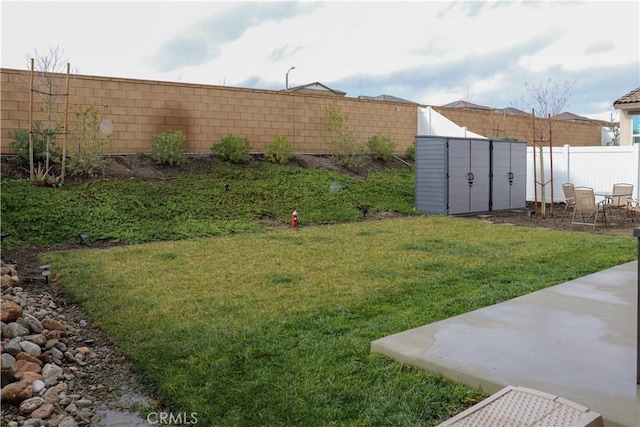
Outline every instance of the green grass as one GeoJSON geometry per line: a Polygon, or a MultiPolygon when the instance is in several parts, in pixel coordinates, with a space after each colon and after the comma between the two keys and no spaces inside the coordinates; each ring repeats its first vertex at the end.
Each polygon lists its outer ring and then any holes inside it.
{"type": "MultiPolygon", "coordinates": [[[[60,284],[87,310],[92,320],[126,353],[166,407],[173,411],[197,412],[198,424],[222,426],[433,426],[482,398],[482,393],[370,353],[369,346],[372,340],[502,301],[635,259],[637,242],[631,238],[494,225],[468,219],[437,216],[422,216],[371,222],[357,222],[239,235],[230,235],[93,250],[89,249],[47,253],[44,261],[50,264],[60,284]]],[[[271,210],[281,216],[291,211],[292,194],[286,203],[271,198],[273,188],[262,187],[254,175],[261,175],[262,170],[247,169],[236,172],[248,179],[247,189],[234,189],[250,197],[263,193],[255,211],[271,210]]],[[[299,189],[307,203],[295,206],[306,220],[324,208],[312,198],[336,196],[299,189]]],[[[366,183],[354,182],[349,191],[337,196],[360,201],[372,190],[366,183]]],[[[292,169],[293,182],[320,179],[327,186],[338,177],[313,176],[292,169]]],[[[342,204],[344,216],[318,222],[349,220],[350,211],[342,204]]],[[[204,184],[194,183],[192,193],[211,191],[204,184]]],[[[374,206],[399,203],[379,197],[374,206]]],[[[406,180],[401,174],[380,181],[406,180]]],[[[199,209],[197,204],[181,210],[188,212],[199,209]]],[[[285,185],[278,187],[287,199],[285,185]]]]}
{"type": "Polygon", "coordinates": [[[0,185],[2,231],[12,235],[2,243],[4,249],[33,245],[47,247],[62,243],[73,243],[79,233],[87,234],[90,240],[110,240],[126,243],[137,243],[162,240],[174,240],[262,231],[266,225],[288,224],[293,210],[300,212],[299,225],[324,224],[361,220],[363,215],[358,206],[369,206],[369,216],[382,211],[409,213],[413,212],[414,173],[410,168],[371,173],[365,182],[333,172],[272,164],[267,162],[238,166],[215,160],[196,173],[177,175],[166,181],[95,181],[79,183],[68,183],[62,188],[33,187],[28,181],[2,178],[0,185]]]}

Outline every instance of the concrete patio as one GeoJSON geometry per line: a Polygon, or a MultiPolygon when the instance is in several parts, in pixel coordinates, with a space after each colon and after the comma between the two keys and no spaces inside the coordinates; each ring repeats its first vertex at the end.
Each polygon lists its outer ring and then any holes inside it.
{"type": "Polygon", "coordinates": [[[526,387],[562,397],[602,414],[606,426],[640,427],[640,387],[636,383],[637,260],[628,263],[482,309],[379,339],[371,342],[371,351],[443,376],[492,394],[509,385],[526,387]]]}

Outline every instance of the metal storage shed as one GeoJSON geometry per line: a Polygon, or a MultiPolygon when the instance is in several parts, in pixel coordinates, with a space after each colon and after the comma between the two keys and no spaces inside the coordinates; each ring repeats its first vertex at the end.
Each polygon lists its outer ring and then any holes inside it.
{"type": "Polygon", "coordinates": [[[513,140],[433,136],[416,136],[415,168],[416,180],[415,185],[416,209],[422,212],[440,214],[460,214],[522,208],[526,207],[526,143],[513,140]]]}

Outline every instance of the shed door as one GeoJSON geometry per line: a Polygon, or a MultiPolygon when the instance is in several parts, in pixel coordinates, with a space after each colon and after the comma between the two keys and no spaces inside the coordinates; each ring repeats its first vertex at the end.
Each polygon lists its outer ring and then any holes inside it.
{"type": "Polygon", "coordinates": [[[450,139],[448,152],[449,196],[448,202],[449,214],[456,214],[488,211],[490,196],[490,159],[489,140],[450,139]]]}
{"type": "Polygon", "coordinates": [[[492,194],[492,210],[500,210],[526,207],[526,194],[523,193],[523,188],[526,190],[525,174],[526,170],[525,155],[526,157],[526,144],[522,143],[515,143],[507,141],[493,141],[492,157],[493,161],[492,194]]]}

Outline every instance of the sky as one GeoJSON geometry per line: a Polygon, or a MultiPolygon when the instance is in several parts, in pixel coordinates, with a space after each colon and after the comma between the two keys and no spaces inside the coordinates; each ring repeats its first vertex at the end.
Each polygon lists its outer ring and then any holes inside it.
{"type": "Polygon", "coordinates": [[[390,1],[234,1],[162,2],[152,1],[1,1],[1,67],[28,70],[30,56],[45,55],[56,47],[62,52],[60,59],[76,74],[278,90],[291,87],[317,82],[346,93],[348,97],[390,95],[425,105],[438,106],[460,100],[496,108],[516,107],[527,111],[538,106],[531,94],[555,86],[568,91],[563,111],[601,120],[617,119],[612,102],[640,85],[640,1],[603,2],[587,1],[390,1]]]}

